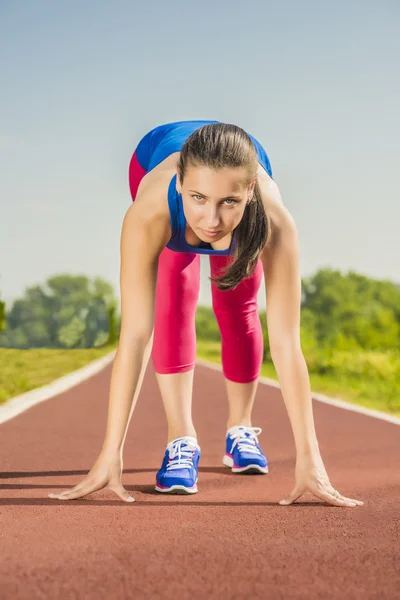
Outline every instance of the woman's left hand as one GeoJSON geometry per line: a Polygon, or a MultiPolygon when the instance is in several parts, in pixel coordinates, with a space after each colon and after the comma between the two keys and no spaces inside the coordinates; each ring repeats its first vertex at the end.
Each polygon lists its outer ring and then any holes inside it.
{"type": "Polygon", "coordinates": [[[295,473],[296,483],[291,493],[278,503],[281,505],[289,505],[296,501],[301,495],[308,492],[325,501],[330,504],[337,506],[352,507],[365,504],[361,501],[346,497],[335,490],[330,482],[321,457],[319,453],[314,454],[297,456],[295,473]]]}

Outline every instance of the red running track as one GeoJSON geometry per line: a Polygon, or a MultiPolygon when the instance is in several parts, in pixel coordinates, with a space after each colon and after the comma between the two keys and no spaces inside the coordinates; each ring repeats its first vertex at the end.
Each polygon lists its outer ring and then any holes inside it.
{"type": "Polygon", "coordinates": [[[194,417],[202,452],[199,476],[199,493],[192,496],[162,496],[154,491],[155,473],[161,464],[166,442],[166,423],[153,369],[149,366],[125,445],[123,483],[136,499],[136,503],[122,503],[111,491],[101,490],[84,499],[66,502],[47,498],[49,492],[75,485],[91,468],[103,443],[111,369],[111,365],[78,386],[31,409],[0,426],[0,454],[2,462],[0,514],[0,596],[2,600],[37,599],[204,599],[342,599],[400,599],[399,505],[400,501],[400,426],[314,401],[314,412],[321,453],[331,482],[342,494],[365,501],[365,506],[353,508],[334,507],[307,497],[287,507],[276,504],[294,485],[295,449],[288,416],[279,390],[260,384],[252,424],[264,428],[259,440],[271,464],[268,476],[234,475],[222,465],[227,409],[222,373],[197,365],[195,374],[194,417]]]}

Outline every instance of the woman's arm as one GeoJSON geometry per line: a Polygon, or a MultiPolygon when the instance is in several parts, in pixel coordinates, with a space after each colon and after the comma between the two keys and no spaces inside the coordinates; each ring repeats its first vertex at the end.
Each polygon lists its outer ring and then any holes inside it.
{"type": "Polygon", "coordinates": [[[121,450],[124,443],[130,419],[135,406],[151,350],[154,319],[155,291],[158,259],[170,236],[169,222],[163,213],[159,214],[157,203],[153,203],[148,192],[135,200],[128,210],[123,221],[120,248],[121,327],[119,344],[114,361],[111,378],[108,416],[104,447],[110,450],[121,450]]]}
{"type": "Polygon", "coordinates": [[[318,452],[318,446],[313,419],[310,382],[307,368],[301,347],[300,332],[301,282],[300,273],[298,235],[295,225],[290,220],[280,230],[274,229],[272,244],[265,248],[261,258],[263,266],[266,292],[266,309],[268,336],[272,361],[276,369],[291,423],[297,452],[304,453],[318,452]]]}
{"type": "Polygon", "coordinates": [[[344,506],[353,506],[363,503],[340,495],[336,496],[321,459],[314,423],[310,382],[306,362],[302,352],[300,334],[301,290],[300,255],[298,233],[294,220],[282,202],[278,188],[274,182],[270,182],[262,191],[265,208],[271,217],[272,225],[272,236],[261,256],[264,272],[266,292],[266,308],[268,335],[271,355],[279,380],[280,386],[291,424],[297,452],[296,467],[296,486],[290,495],[281,503],[290,504],[307,490],[329,503],[344,506]]]}
{"type": "Polygon", "coordinates": [[[151,349],[158,259],[171,234],[169,219],[168,205],[164,197],[159,195],[156,186],[149,186],[146,191],[139,194],[128,210],[123,221],[120,248],[121,328],[118,348],[113,363],[110,388],[107,426],[103,446],[91,470],[81,482],[71,489],[65,491],[49,494],[50,497],[65,500],[80,498],[105,487],[111,489],[124,501],[132,503],[133,499],[123,487],[121,480],[123,464],[122,459],[122,451],[130,419],[138,397],[151,349]]]}

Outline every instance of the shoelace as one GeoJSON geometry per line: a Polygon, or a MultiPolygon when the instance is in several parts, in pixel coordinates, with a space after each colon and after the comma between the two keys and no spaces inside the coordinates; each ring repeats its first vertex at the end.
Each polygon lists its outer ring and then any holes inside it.
{"type": "Polygon", "coordinates": [[[168,470],[184,468],[189,468],[193,466],[193,461],[192,461],[194,453],[197,448],[197,446],[193,444],[189,441],[182,439],[175,442],[169,452],[169,461],[167,464],[166,469],[168,470]]]}
{"type": "Polygon", "coordinates": [[[258,441],[257,436],[262,432],[262,428],[258,427],[244,427],[239,429],[239,428],[230,432],[230,437],[234,439],[234,442],[231,448],[231,453],[232,453],[236,445],[240,451],[244,451],[252,453],[260,454],[260,451],[257,445],[258,441]]]}

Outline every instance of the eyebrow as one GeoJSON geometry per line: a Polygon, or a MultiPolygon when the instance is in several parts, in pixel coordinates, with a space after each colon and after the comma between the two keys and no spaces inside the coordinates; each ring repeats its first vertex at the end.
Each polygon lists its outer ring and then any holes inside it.
{"type": "MultiPolygon", "coordinates": [[[[222,200],[229,199],[233,199],[240,200],[241,198],[241,196],[238,196],[233,195],[223,198],[222,199],[222,200]]],[[[206,195],[199,192],[198,191],[189,189],[188,191],[190,192],[194,192],[194,193],[204,197],[207,198],[208,198],[206,195]]]]}

